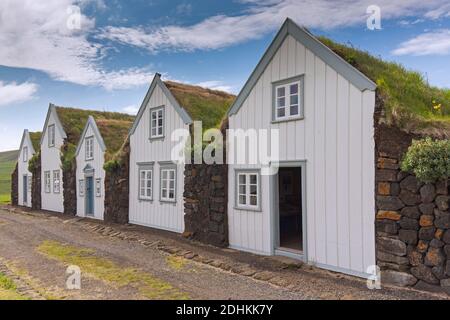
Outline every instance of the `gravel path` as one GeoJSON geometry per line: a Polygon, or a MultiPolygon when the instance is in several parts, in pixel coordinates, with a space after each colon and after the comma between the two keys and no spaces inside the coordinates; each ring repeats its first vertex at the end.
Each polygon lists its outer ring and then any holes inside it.
{"type": "Polygon", "coordinates": [[[294,263],[237,252],[226,249],[219,249],[193,243],[173,234],[134,226],[107,226],[102,223],[54,214],[14,212],[0,209],[0,262],[32,291],[47,299],[144,299],[140,291],[129,285],[120,286],[88,274],[82,274],[82,290],[66,290],[66,265],[40,253],[37,249],[45,240],[93,250],[95,256],[115,264],[123,268],[134,268],[184,293],[191,299],[401,299],[435,299],[444,297],[412,290],[385,287],[381,290],[368,290],[362,280],[319,270],[308,266],[299,266],[294,263]],[[248,270],[231,272],[242,265],[249,266],[248,270]],[[191,259],[198,254],[203,259],[191,259]],[[221,264],[215,261],[227,261],[221,264]]]}

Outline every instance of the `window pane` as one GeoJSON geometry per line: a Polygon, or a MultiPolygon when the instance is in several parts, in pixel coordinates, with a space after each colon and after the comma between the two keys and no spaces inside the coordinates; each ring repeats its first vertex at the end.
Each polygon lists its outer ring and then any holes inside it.
{"type": "Polygon", "coordinates": [[[297,94],[298,92],[298,84],[294,84],[290,86],[290,94],[297,94]]]}
{"type": "Polygon", "coordinates": [[[239,177],[239,184],[245,184],[246,182],[246,176],[244,174],[240,174],[239,177]]]}
{"type": "Polygon", "coordinates": [[[255,206],[257,206],[257,197],[255,196],[250,196],[250,205],[255,206]]]}
{"type": "Polygon", "coordinates": [[[277,106],[280,107],[284,107],[285,105],[285,98],[280,98],[279,97],[277,106]]]}
{"type": "Polygon", "coordinates": [[[151,197],[151,189],[147,189],[147,197],[151,197]]]}
{"type": "Polygon", "coordinates": [[[167,179],[167,170],[163,170],[162,173],[162,175],[163,179],[167,179]]]}
{"type": "Polygon", "coordinates": [[[290,107],[290,115],[297,115],[299,114],[299,110],[298,105],[294,105],[290,107]]]}
{"type": "Polygon", "coordinates": [[[277,117],[284,117],[285,115],[285,110],[284,108],[280,108],[278,109],[277,110],[277,117]]]}
{"type": "Polygon", "coordinates": [[[152,136],[156,136],[156,128],[154,127],[152,127],[152,136]]]}
{"type": "Polygon", "coordinates": [[[169,193],[169,197],[170,199],[174,199],[175,197],[174,192],[172,189],[169,193]]]}
{"type": "Polygon", "coordinates": [[[299,95],[292,95],[290,98],[290,104],[293,105],[298,105],[298,99],[299,101],[298,96],[299,95]]]}
{"type": "Polygon", "coordinates": [[[158,130],[158,135],[162,135],[163,134],[163,130],[162,127],[159,127],[158,130]]]}
{"type": "Polygon", "coordinates": [[[162,126],[163,124],[162,118],[161,117],[158,121],[158,126],[162,126]]]}
{"type": "Polygon", "coordinates": [[[250,183],[252,184],[256,184],[257,182],[257,176],[256,174],[252,174],[251,176],[250,174],[250,183]]]}
{"type": "Polygon", "coordinates": [[[239,188],[239,194],[246,194],[246,186],[244,185],[240,185],[239,188]]]}
{"type": "Polygon", "coordinates": [[[162,191],[162,198],[167,198],[167,191],[168,190],[164,189],[162,191]]]}
{"type": "Polygon", "coordinates": [[[246,196],[244,195],[240,195],[239,198],[239,204],[246,205],[246,196]]]}
{"type": "Polygon", "coordinates": [[[255,195],[256,197],[257,193],[257,186],[255,185],[251,185],[250,188],[250,193],[251,195],[255,195]]]}
{"type": "Polygon", "coordinates": [[[152,112],[152,119],[155,120],[156,120],[157,116],[157,113],[156,112],[152,112]]]}
{"type": "Polygon", "coordinates": [[[175,177],[175,171],[171,170],[173,171],[170,171],[170,179],[174,179],[175,177]]]}
{"type": "Polygon", "coordinates": [[[277,97],[280,97],[285,96],[285,88],[283,87],[279,87],[277,90],[277,97]]]}

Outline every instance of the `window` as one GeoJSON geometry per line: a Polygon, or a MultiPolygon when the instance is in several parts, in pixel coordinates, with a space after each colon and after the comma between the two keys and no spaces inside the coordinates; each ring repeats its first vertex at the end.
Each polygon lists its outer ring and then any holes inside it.
{"type": "Polygon", "coordinates": [[[155,109],[150,110],[150,138],[159,138],[163,137],[164,133],[163,126],[164,128],[164,108],[159,108],[155,109]]]}
{"type": "Polygon", "coordinates": [[[28,176],[27,180],[28,182],[28,192],[31,192],[32,190],[32,176],[28,176]]]}
{"type": "Polygon", "coordinates": [[[85,188],[84,180],[79,180],[79,194],[82,198],[84,196],[84,192],[85,188]]]}
{"type": "Polygon", "coordinates": [[[48,128],[48,143],[49,147],[51,147],[55,146],[55,125],[50,125],[48,128]]]}
{"type": "Polygon", "coordinates": [[[150,167],[141,167],[139,170],[139,199],[146,200],[152,200],[153,196],[153,183],[152,185],[153,179],[153,169],[150,167]]]}
{"type": "Polygon", "coordinates": [[[50,193],[51,191],[51,182],[50,171],[46,171],[45,173],[44,171],[44,181],[45,191],[46,193],[50,193]]]}
{"type": "Polygon", "coordinates": [[[95,190],[96,197],[101,197],[101,179],[96,179],[95,190]]]}
{"type": "Polygon", "coordinates": [[[302,101],[303,95],[303,78],[295,80],[274,85],[274,121],[295,119],[303,117],[303,105],[302,101]]]}
{"type": "Polygon", "coordinates": [[[60,193],[60,170],[56,170],[54,171],[53,172],[53,193],[60,193]]]}
{"type": "Polygon", "coordinates": [[[259,174],[256,172],[239,172],[237,175],[237,206],[240,208],[258,210],[260,205],[259,186],[259,174]]]}
{"type": "Polygon", "coordinates": [[[176,201],[176,194],[175,190],[176,182],[176,169],[174,168],[166,169],[162,168],[161,171],[161,201],[165,201],[174,202],[176,201]]]}
{"type": "Polygon", "coordinates": [[[28,147],[23,147],[23,162],[27,162],[28,160],[28,147]]]}
{"type": "Polygon", "coordinates": [[[89,137],[85,139],[86,158],[86,160],[92,160],[94,156],[93,151],[93,145],[94,141],[93,137],[89,137]]]}

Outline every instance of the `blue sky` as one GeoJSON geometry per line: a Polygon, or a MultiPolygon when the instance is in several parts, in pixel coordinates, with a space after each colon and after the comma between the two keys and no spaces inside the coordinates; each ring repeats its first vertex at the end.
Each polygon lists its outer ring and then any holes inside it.
{"type": "Polygon", "coordinates": [[[50,0],[42,1],[20,0],[1,0],[0,6],[0,151],[18,149],[23,129],[41,130],[49,102],[59,105],[110,111],[136,112],[155,72],[161,72],[165,78],[238,93],[286,17],[306,26],[314,33],[366,50],[387,60],[397,61],[424,74],[431,84],[442,87],[450,87],[450,5],[447,0],[417,0],[401,1],[345,0],[341,1],[321,0],[232,0],[228,1],[198,0],[50,0]],[[382,30],[369,30],[366,23],[368,6],[375,4],[380,8],[382,30]]]}

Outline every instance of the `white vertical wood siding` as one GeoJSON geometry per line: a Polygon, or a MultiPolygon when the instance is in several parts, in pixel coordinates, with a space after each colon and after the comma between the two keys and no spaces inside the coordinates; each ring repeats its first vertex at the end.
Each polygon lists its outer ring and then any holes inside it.
{"type": "Polygon", "coordinates": [[[31,186],[32,173],[28,169],[29,161],[33,155],[31,142],[28,136],[25,136],[22,148],[20,151],[18,158],[18,204],[21,206],[31,207],[32,203],[32,197],[31,189],[27,185],[27,202],[24,202],[24,193],[23,178],[26,174],[29,183],[31,186]],[[23,161],[24,157],[25,147],[27,147],[27,157],[28,161],[25,162],[23,161]]]}
{"type": "MultiPolygon", "coordinates": [[[[280,130],[280,161],[306,160],[307,261],[329,268],[357,274],[365,273],[368,266],[375,264],[374,207],[374,139],[373,118],[375,95],[372,91],[361,92],[322,60],[292,37],[288,36],[262,75],[237,114],[230,117],[230,128],[276,128],[280,130]],[[303,120],[272,124],[272,82],[303,74],[305,74],[304,96],[305,116],[303,120]]],[[[262,212],[235,210],[235,168],[252,167],[231,165],[229,172],[229,240],[231,246],[239,249],[268,255],[273,253],[273,229],[271,217],[271,202],[274,196],[270,193],[269,176],[261,176],[262,212]]]]}
{"type": "Polygon", "coordinates": [[[77,216],[82,217],[86,217],[86,206],[85,202],[86,198],[86,192],[84,191],[82,196],[80,196],[80,189],[79,180],[85,180],[84,187],[86,186],[86,178],[83,169],[89,164],[94,170],[93,176],[94,198],[94,215],[88,217],[101,220],[104,220],[105,178],[105,170],[103,169],[104,161],[104,153],[98,141],[90,124],[89,124],[81,146],[80,151],[76,158],[77,168],[76,174],[77,180],[76,186],[77,196],[77,216]],[[94,137],[93,148],[93,154],[94,156],[92,160],[86,160],[85,138],[94,137]],[[97,198],[96,191],[96,180],[101,178],[101,196],[97,198]]]}
{"type": "Polygon", "coordinates": [[[171,161],[171,150],[177,143],[171,141],[171,135],[174,129],[188,128],[174,108],[158,84],[154,90],[151,96],[141,119],[134,133],[130,138],[130,196],[129,217],[130,223],[137,224],[180,233],[184,231],[184,200],[183,196],[184,188],[184,165],[177,165],[176,203],[168,203],[160,202],[160,168],[159,161],[171,161]],[[139,200],[138,185],[139,187],[138,174],[139,168],[138,163],[145,163],[147,162],[154,162],[153,169],[153,201],[147,201],[139,200]],[[150,126],[150,108],[158,107],[165,106],[164,140],[149,140],[150,126]]]}
{"type": "Polygon", "coordinates": [[[57,124],[55,120],[55,116],[52,111],[49,117],[48,123],[43,133],[43,142],[41,146],[41,161],[42,165],[41,180],[41,191],[42,209],[61,213],[64,212],[63,193],[62,173],[61,164],[61,148],[64,142],[57,124]],[[60,193],[56,194],[53,189],[53,170],[60,170],[60,193]],[[49,147],[48,142],[48,127],[51,125],[55,125],[55,147],[49,147]],[[45,193],[45,180],[44,175],[46,171],[50,171],[51,183],[50,193],[45,193]]]}

